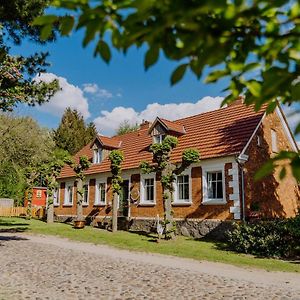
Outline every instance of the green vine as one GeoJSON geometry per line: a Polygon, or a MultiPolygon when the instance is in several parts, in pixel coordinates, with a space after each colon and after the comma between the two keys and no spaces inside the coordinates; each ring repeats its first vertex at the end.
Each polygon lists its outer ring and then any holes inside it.
{"type": "MultiPolygon", "coordinates": [[[[79,158],[79,162],[76,164],[72,159],[68,159],[66,162],[73,170],[75,172],[76,176],[77,187],[79,181],[84,182],[86,177],[84,172],[90,167],[90,163],[88,157],[86,156],[82,156],[80,157],[79,158]]],[[[77,188],[77,194],[81,197],[77,197],[77,204],[81,205],[82,203],[84,192],[84,191],[83,187],[80,189],[77,188]]],[[[82,216],[77,216],[79,220],[82,216]]]]}
{"type": "MultiPolygon", "coordinates": [[[[193,163],[199,162],[200,156],[198,150],[192,149],[186,149],[182,154],[182,160],[181,164],[176,166],[171,164],[170,159],[171,154],[172,150],[176,147],[178,143],[178,139],[172,136],[168,136],[160,143],[156,143],[151,145],[150,150],[153,155],[153,164],[148,163],[150,162],[142,161],[140,165],[141,170],[143,174],[156,173],[162,184],[163,192],[164,207],[165,209],[163,226],[164,225],[165,238],[170,239],[176,230],[176,226],[175,222],[171,219],[167,219],[166,202],[169,200],[174,200],[168,198],[172,195],[174,191],[174,183],[176,179],[176,175],[180,174],[193,163]],[[172,224],[172,227],[167,225],[172,224]]],[[[174,215],[174,211],[172,209],[168,213],[172,216],[174,215]]]]}
{"type": "Polygon", "coordinates": [[[113,193],[115,193],[119,194],[121,189],[121,185],[123,181],[122,177],[121,176],[121,163],[123,162],[124,158],[123,152],[119,150],[112,150],[109,155],[109,159],[111,162],[110,169],[111,167],[112,179],[112,185],[113,193]]]}

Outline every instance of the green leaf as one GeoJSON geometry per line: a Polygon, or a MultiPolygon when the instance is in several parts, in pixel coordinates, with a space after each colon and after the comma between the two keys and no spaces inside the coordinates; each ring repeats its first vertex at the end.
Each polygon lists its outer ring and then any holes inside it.
{"type": "Polygon", "coordinates": [[[40,32],[40,36],[41,40],[47,40],[50,36],[52,33],[52,24],[48,24],[44,26],[43,26],[40,32]]]}
{"type": "Polygon", "coordinates": [[[246,81],[245,84],[247,88],[253,96],[258,97],[260,96],[261,90],[261,83],[255,80],[250,80],[252,81],[246,81]]]}
{"type": "Polygon", "coordinates": [[[53,24],[58,18],[57,16],[53,15],[47,15],[43,16],[40,16],[34,19],[33,23],[31,24],[33,25],[42,26],[48,24],[53,24]]]}
{"type": "Polygon", "coordinates": [[[226,70],[218,70],[211,72],[207,77],[206,76],[205,83],[211,83],[215,82],[222,77],[224,77],[228,75],[228,71],[226,70]]]}
{"type": "Polygon", "coordinates": [[[257,172],[254,177],[255,181],[261,180],[263,178],[269,175],[273,172],[275,166],[272,160],[270,160],[262,166],[257,172]]]}
{"type": "Polygon", "coordinates": [[[146,70],[151,66],[156,63],[159,57],[159,48],[154,46],[155,47],[150,47],[145,56],[144,65],[144,66],[146,70]]]}
{"type": "Polygon", "coordinates": [[[60,29],[61,35],[63,35],[64,36],[69,34],[73,27],[75,22],[74,17],[70,16],[65,16],[61,18],[60,23],[60,29]]]}
{"type": "Polygon", "coordinates": [[[280,180],[283,180],[285,178],[286,174],[286,169],[287,168],[283,167],[280,172],[279,175],[280,180]]]}
{"type": "Polygon", "coordinates": [[[277,101],[272,101],[272,102],[268,104],[266,111],[267,114],[271,113],[276,109],[277,105],[277,101]]]}
{"type": "Polygon", "coordinates": [[[299,101],[300,99],[300,82],[298,82],[294,85],[293,84],[291,88],[291,92],[292,100],[295,101],[299,101]]]}
{"type": "Polygon", "coordinates": [[[101,58],[107,63],[110,61],[111,57],[111,52],[109,47],[107,43],[103,40],[99,40],[99,42],[98,42],[94,53],[95,57],[97,54],[100,54],[101,58]]]}
{"type": "Polygon", "coordinates": [[[175,84],[182,79],[186,71],[188,64],[183,64],[179,66],[178,66],[173,72],[171,76],[171,85],[174,85],[175,84]]]}

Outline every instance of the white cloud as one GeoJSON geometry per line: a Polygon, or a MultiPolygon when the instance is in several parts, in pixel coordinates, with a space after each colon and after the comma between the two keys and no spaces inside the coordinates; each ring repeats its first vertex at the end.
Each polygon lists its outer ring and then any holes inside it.
{"type": "Polygon", "coordinates": [[[96,97],[99,98],[105,99],[109,99],[113,97],[113,94],[109,91],[105,89],[99,87],[97,84],[93,83],[85,83],[87,84],[83,84],[83,91],[86,93],[91,94],[96,97]]]}
{"type": "Polygon", "coordinates": [[[173,120],[209,111],[214,110],[220,108],[221,103],[223,99],[222,97],[205,97],[195,103],[191,103],[187,102],[178,104],[175,103],[165,104],[154,103],[147,105],[146,109],[140,112],[135,111],[133,108],[128,108],[120,106],[115,108],[111,111],[101,111],[101,115],[94,120],[96,126],[100,133],[107,135],[113,135],[118,127],[123,121],[128,120],[130,124],[140,123],[142,120],[146,120],[153,121],[157,116],[171,120],[173,120]]]}
{"type": "Polygon", "coordinates": [[[73,85],[68,82],[66,78],[58,76],[52,73],[42,73],[33,80],[38,81],[50,82],[54,80],[54,79],[58,79],[61,90],[55,93],[55,95],[51,98],[49,102],[42,105],[38,107],[39,110],[47,112],[53,115],[60,116],[64,113],[65,108],[70,107],[73,109],[77,109],[83,116],[85,119],[90,117],[88,102],[86,97],[84,97],[83,92],[78,86],[73,85]]]}

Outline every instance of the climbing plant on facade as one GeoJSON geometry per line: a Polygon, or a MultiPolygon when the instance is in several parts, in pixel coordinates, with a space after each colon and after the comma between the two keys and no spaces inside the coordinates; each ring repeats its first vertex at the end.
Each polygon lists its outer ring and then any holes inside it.
{"type": "Polygon", "coordinates": [[[109,155],[109,159],[111,163],[110,165],[112,176],[112,186],[113,196],[112,217],[112,232],[116,232],[117,230],[117,210],[118,198],[122,187],[121,186],[123,180],[121,176],[121,163],[122,163],[124,159],[124,155],[122,151],[118,150],[112,150],[109,155]]]}
{"type": "Polygon", "coordinates": [[[141,162],[140,167],[144,174],[154,173],[157,175],[157,179],[161,181],[163,192],[164,216],[164,233],[166,239],[170,239],[174,237],[176,228],[173,219],[173,215],[172,206],[174,190],[174,184],[176,179],[176,175],[179,175],[193,163],[198,162],[200,158],[198,150],[192,149],[186,149],[182,154],[182,159],[181,163],[177,164],[171,162],[171,154],[172,150],[176,147],[178,143],[178,139],[172,136],[168,136],[160,143],[155,143],[149,148],[153,155],[153,165],[145,161],[141,162]]]}

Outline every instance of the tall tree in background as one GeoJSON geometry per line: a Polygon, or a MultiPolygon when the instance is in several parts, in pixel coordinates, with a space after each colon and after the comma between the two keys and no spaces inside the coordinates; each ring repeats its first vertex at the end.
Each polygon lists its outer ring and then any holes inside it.
{"type": "MultiPolygon", "coordinates": [[[[225,78],[228,79],[227,94],[223,104],[232,102],[241,94],[245,94],[245,101],[247,105],[253,104],[256,111],[266,104],[268,113],[274,111],[278,102],[288,104],[300,102],[300,3],[296,0],[224,0],[212,1],[182,0],[170,1],[148,0],[113,0],[109,1],[69,0],[57,0],[52,3],[55,7],[67,9],[72,13],[66,16],[50,15],[38,18],[35,23],[48,29],[51,24],[63,26],[65,36],[73,30],[86,30],[83,39],[83,47],[95,40],[94,56],[100,56],[106,63],[111,60],[111,47],[125,53],[132,47],[148,48],[144,60],[145,70],[158,61],[160,56],[175,61],[177,65],[170,78],[171,84],[175,84],[182,79],[187,70],[199,78],[205,73],[207,83],[212,83],[225,78]]],[[[278,159],[285,159],[289,162],[295,177],[300,181],[300,153],[283,151],[269,163],[268,171],[272,173],[272,166],[276,165],[278,159]]],[[[300,122],[296,129],[296,133],[300,133],[300,122]]]]}
{"type": "Polygon", "coordinates": [[[10,55],[10,51],[12,46],[15,53],[19,51],[16,46],[20,46],[23,39],[35,43],[44,44],[45,40],[43,38],[45,34],[48,36],[47,41],[52,41],[55,37],[54,30],[51,28],[41,30],[41,40],[40,37],[40,32],[38,27],[33,27],[31,24],[35,17],[42,15],[49,2],[46,0],[15,0],[13,1],[1,1],[0,12],[0,111],[11,111],[19,103],[26,103],[30,105],[40,104],[48,100],[58,89],[58,82],[55,80],[49,83],[34,81],[34,79],[40,72],[44,72],[46,67],[50,64],[46,63],[47,53],[35,53],[27,57],[20,55],[10,55]]]}
{"type": "Polygon", "coordinates": [[[61,122],[58,128],[54,132],[54,140],[58,148],[66,150],[72,155],[79,151],[82,147],[89,143],[96,136],[97,132],[94,123],[90,123],[86,125],[82,115],[76,110],[72,110],[71,108],[67,108],[64,113],[62,117],[61,122]]]}
{"type": "Polygon", "coordinates": [[[139,125],[136,123],[135,125],[131,125],[128,120],[124,120],[126,121],[121,122],[119,126],[116,131],[116,135],[122,135],[128,133],[137,131],[139,129],[139,125]]]}
{"type": "MultiPolygon", "coordinates": [[[[49,159],[55,146],[51,133],[46,129],[40,127],[34,120],[29,117],[19,117],[9,114],[0,114],[0,197],[9,197],[15,199],[17,203],[21,203],[26,186],[25,167],[36,168],[41,164],[49,159]]],[[[40,178],[35,179],[40,180],[40,178]]]]}

